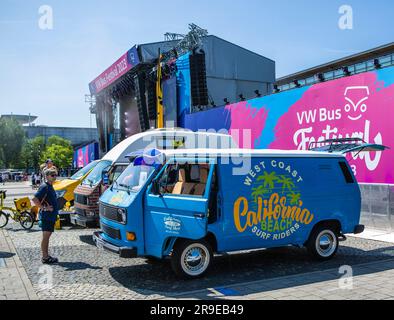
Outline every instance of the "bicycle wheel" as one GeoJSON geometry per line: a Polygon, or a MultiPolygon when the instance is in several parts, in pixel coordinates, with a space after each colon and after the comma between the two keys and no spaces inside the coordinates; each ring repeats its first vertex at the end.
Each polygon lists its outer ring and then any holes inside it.
{"type": "Polygon", "coordinates": [[[0,228],[1,228],[5,227],[8,223],[9,217],[7,214],[2,211],[0,211],[0,228]]]}
{"type": "Polygon", "coordinates": [[[29,230],[33,227],[35,220],[35,219],[31,213],[25,211],[20,214],[20,220],[19,220],[21,225],[25,230],[29,230]]]}

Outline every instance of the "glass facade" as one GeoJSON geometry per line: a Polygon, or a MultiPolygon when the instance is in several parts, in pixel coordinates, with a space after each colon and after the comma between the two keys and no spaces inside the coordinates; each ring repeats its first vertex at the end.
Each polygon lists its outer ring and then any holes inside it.
{"type": "MultiPolygon", "coordinates": [[[[329,70],[323,73],[324,81],[334,80],[349,75],[353,75],[369,71],[376,70],[375,59],[365,61],[356,63],[356,64],[346,66],[348,70],[348,74],[345,74],[344,68],[341,68],[333,70],[329,70]]],[[[278,85],[277,88],[280,91],[284,91],[296,88],[297,86],[293,81],[297,79],[299,86],[308,86],[320,82],[318,75],[307,78],[295,79],[288,83],[282,85],[278,85]]],[[[394,65],[394,53],[386,55],[377,58],[379,62],[381,68],[392,66],[394,65]]]]}

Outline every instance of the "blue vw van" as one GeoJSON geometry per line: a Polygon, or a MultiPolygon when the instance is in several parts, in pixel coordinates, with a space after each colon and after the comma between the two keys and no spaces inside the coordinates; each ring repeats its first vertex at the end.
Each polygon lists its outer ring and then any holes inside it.
{"type": "Polygon", "coordinates": [[[114,185],[100,197],[100,217],[101,231],[94,233],[93,238],[97,247],[111,251],[123,258],[143,257],[161,259],[169,257],[174,271],[178,276],[189,278],[200,277],[208,271],[215,253],[219,253],[287,246],[306,247],[312,256],[320,260],[328,260],[336,254],[340,240],[346,240],[345,234],[357,234],[364,231],[364,226],[360,225],[361,198],[359,186],[344,155],[339,153],[305,151],[257,150],[234,149],[224,150],[204,149],[149,152],[149,156],[139,157],[123,172],[114,185]]]}

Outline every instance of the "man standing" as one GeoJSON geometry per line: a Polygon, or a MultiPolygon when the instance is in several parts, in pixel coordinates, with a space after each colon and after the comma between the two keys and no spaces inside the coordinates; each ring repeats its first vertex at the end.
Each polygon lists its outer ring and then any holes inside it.
{"type": "Polygon", "coordinates": [[[55,169],[57,172],[57,169],[52,160],[51,159],[47,159],[44,164],[42,164],[40,168],[41,170],[42,175],[43,175],[45,181],[45,173],[44,175],[45,170],[51,169],[55,169]]]}
{"type": "Polygon", "coordinates": [[[45,179],[46,183],[42,184],[37,192],[34,196],[33,201],[36,206],[39,207],[40,211],[39,215],[40,217],[40,223],[43,233],[41,245],[42,257],[42,264],[53,264],[58,263],[58,259],[54,258],[49,255],[49,240],[51,236],[54,231],[56,221],[58,213],[57,198],[56,193],[53,187],[53,182],[55,182],[57,177],[57,171],[52,167],[44,171],[45,179]]]}

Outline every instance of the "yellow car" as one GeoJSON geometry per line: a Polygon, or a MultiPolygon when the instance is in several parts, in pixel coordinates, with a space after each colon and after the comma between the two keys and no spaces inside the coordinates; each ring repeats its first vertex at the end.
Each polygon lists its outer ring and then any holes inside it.
{"type": "Polygon", "coordinates": [[[74,200],[74,191],[76,188],[86,177],[94,168],[97,165],[98,161],[94,161],[89,164],[80,170],[68,179],[62,180],[57,180],[53,185],[55,191],[56,191],[59,209],[62,210],[68,202],[70,206],[73,206],[74,200]]]}

